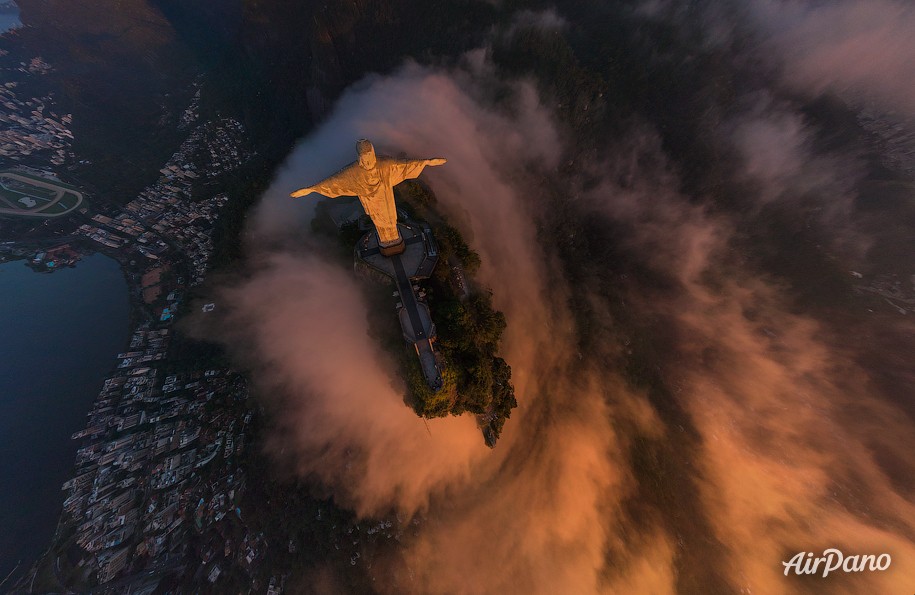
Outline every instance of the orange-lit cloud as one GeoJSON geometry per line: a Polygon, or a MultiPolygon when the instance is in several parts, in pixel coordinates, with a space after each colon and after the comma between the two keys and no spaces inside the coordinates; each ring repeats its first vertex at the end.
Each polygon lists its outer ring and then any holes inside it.
{"type": "MultiPolygon", "coordinates": [[[[793,309],[784,286],[744,265],[736,238],[741,216],[680,195],[678,179],[650,128],[637,126],[624,138],[609,139],[602,160],[580,165],[592,183],[578,186],[574,174],[557,197],[545,182],[556,175],[563,148],[561,135],[530,84],[515,83],[510,107],[490,108],[484,93],[491,83],[484,55],[476,53],[463,70],[447,72],[410,66],[388,77],[368,78],[345,95],[326,122],[300,144],[265,195],[251,225],[249,276],[222,290],[229,313],[219,334],[249,366],[275,427],[266,444],[279,462],[331,489],[335,499],[364,517],[393,511],[426,519],[395,551],[370,570],[381,591],[479,593],[713,592],[722,589],[756,593],[812,591],[883,592],[914,583],[915,535],[912,494],[899,487],[898,478],[914,472],[915,435],[901,412],[883,398],[850,351],[833,346],[827,326],[793,309]],[[481,276],[509,322],[501,354],[511,365],[519,403],[496,450],[486,450],[471,418],[446,418],[424,425],[404,404],[395,364],[367,332],[367,304],[352,273],[324,257],[309,234],[310,205],[288,200],[288,192],[353,160],[353,139],[370,137],[381,151],[446,156],[449,164],[424,174],[444,210],[483,257],[481,276]],[[895,563],[888,572],[824,579],[784,577],[781,563],[799,550],[819,552],[828,547],[871,553],[891,552],[895,563]],[[646,355],[613,314],[622,308],[657,332],[666,331],[666,351],[646,355]],[[601,242],[611,244],[660,281],[653,286],[618,275],[601,242]],[[583,229],[593,221],[614,234],[587,240],[550,235],[583,229]],[[589,330],[601,338],[582,351],[580,312],[570,304],[587,304],[589,330]],[[628,357],[650,362],[649,379],[625,378],[628,357]],[[594,283],[570,283],[573,256],[579,274],[594,283]],[[580,246],[580,253],[560,254],[558,242],[580,246]],[[611,295],[598,284],[612,278],[621,287],[611,295]],[[876,459],[897,461],[892,471],[876,459]]],[[[802,179],[817,187],[831,162],[812,158],[801,120],[765,112],[735,124],[729,142],[744,148],[769,147],[738,174],[764,185],[759,202],[776,200],[802,179]],[[782,159],[772,147],[780,143],[800,159],[782,159]]]]}

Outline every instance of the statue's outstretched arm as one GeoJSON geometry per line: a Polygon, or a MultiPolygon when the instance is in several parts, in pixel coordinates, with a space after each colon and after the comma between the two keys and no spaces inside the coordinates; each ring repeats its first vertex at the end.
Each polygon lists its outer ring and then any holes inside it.
{"type": "Polygon", "coordinates": [[[359,183],[358,176],[354,169],[357,165],[354,163],[346,167],[335,174],[311,186],[302,188],[289,195],[294,198],[299,198],[312,193],[318,193],[330,198],[335,198],[341,196],[357,196],[359,192],[359,183]]]}
{"type": "Polygon", "coordinates": [[[299,198],[315,192],[314,188],[310,187],[306,187],[295,191],[289,195],[293,198],[299,198]]]}
{"type": "Polygon", "coordinates": [[[394,185],[408,179],[414,179],[418,177],[426,166],[438,166],[446,163],[446,159],[442,158],[431,158],[429,159],[399,159],[393,161],[392,182],[394,185]]]}

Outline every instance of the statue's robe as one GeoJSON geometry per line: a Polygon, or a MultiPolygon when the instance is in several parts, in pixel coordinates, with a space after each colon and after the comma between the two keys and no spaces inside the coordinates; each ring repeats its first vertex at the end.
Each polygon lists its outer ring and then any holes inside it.
{"type": "Polygon", "coordinates": [[[397,225],[397,214],[394,200],[393,187],[404,180],[417,178],[425,167],[425,160],[397,159],[379,155],[376,159],[376,166],[371,170],[366,170],[355,161],[333,175],[311,186],[314,191],[331,198],[342,196],[357,196],[376,228],[381,246],[389,246],[397,244],[401,240],[397,225]]]}

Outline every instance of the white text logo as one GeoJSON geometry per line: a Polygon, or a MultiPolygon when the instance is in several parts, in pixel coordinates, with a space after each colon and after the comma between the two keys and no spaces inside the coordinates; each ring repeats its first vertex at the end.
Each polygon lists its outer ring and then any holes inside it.
{"type": "Polygon", "coordinates": [[[891,556],[885,553],[878,555],[853,555],[845,557],[842,552],[834,548],[825,549],[821,557],[814,557],[813,552],[799,552],[787,562],[781,562],[785,568],[783,575],[787,576],[792,569],[796,575],[806,575],[821,573],[823,577],[827,577],[831,572],[840,571],[847,572],[882,571],[888,569],[891,563],[891,556]]]}

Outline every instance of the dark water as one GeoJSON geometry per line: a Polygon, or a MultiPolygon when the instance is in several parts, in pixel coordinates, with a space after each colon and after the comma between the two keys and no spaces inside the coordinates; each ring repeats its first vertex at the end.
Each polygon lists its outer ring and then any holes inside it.
{"type": "MultiPolygon", "coordinates": [[[[0,12],[0,36],[7,31],[21,26],[21,21],[20,23],[18,12],[14,12],[8,13],[4,12],[0,12]]],[[[0,4],[2,4],[4,0],[0,0],[0,4]]]]}
{"type": "MultiPolygon", "coordinates": [[[[115,260],[96,254],[81,260],[74,269],[62,269],[50,274],[35,274],[20,261],[0,265],[0,582],[21,559],[17,575],[28,569],[34,559],[45,550],[54,532],[63,500],[61,484],[69,478],[77,445],[69,436],[85,426],[86,415],[108,372],[114,367],[116,354],[124,348],[129,334],[128,321],[129,305],[126,281],[115,260]]],[[[0,587],[0,593],[9,588],[10,582],[0,587]]]]}

